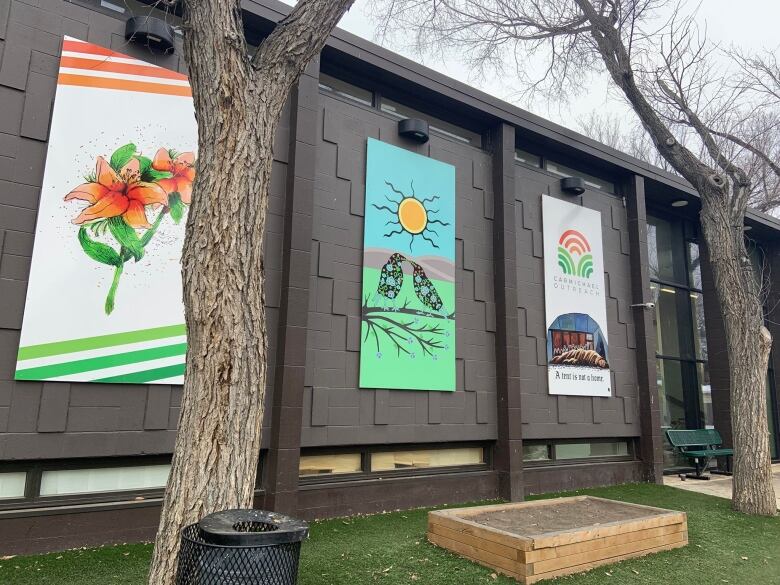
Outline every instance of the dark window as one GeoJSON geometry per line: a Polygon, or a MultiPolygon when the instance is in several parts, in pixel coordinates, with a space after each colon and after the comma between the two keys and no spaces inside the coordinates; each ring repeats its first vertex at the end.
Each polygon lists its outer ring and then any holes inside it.
{"type": "Polygon", "coordinates": [[[563,178],[570,177],[578,177],[583,179],[588,188],[594,190],[612,194],[616,192],[614,183],[605,180],[600,178],[566,166],[556,162],[544,159],[544,167],[547,171],[563,178]]]}
{"type": "MultiPolygon", "coordinates": [[[[648,221],[648,252],[651,289],[655,305],[654,316],[656,331],[657,379],[661,412],[662,429],[682,429],[713,428],[713,421],[711,391],[707,362],[708,356],[703,302],[700,257],[698,243],[685,235],[694,231],[681,220],[649,216],[648,221]]],[[[670,468],[686,465],[685,461],[677,456],[671,446],[665,442],[665,465],[670,468]]]]}
{"type": "Polygon", "coordinates": [[[540,156],[524,150],[517,148],[515,150],[515,161],[520,163],[538,168],[542,167],[541,166],[541,158],[540,156]]]}
{"type": "Polygon", "coordinates": [[[319,87],[321,91],[352,102],[371,107],[373,104],[373,92],[370,91],[331,76],[321,72],[319,82],[319,87]]]}
{"type": "Polygon", "coordinates": [[[480,135],[440,119],[425,114],[419,111],[389,99],[382,97],[380,103],[380,110],[398,120],[410,118],[420,118],[427,121],[432,132],[456,141],[478,147],[481,147],[481,139],[480,135]]]}

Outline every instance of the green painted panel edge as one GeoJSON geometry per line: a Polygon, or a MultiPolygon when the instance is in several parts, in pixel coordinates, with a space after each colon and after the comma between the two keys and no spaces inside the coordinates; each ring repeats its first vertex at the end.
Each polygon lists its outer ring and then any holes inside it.
{"type": "Polygon", "coordinates": [[[18,354],[18,360],[22,360],[46,357],[76,352],[96,349],[178,336],[187,334],[185,324],[179,324],[148,329],[63,341],[20,347],[18,354]]]}
{"type": "Polygon", "coordinates": [[[122,353],[62,363],[17,370],[15,374],[15,380],[42,380],[69,375],[142,362],[157,359],[182,355],[186,354],[187,343],[177,344],[122,353]]]}
{"type": "Polygon", "coordinates": [[[94,380],[94,382],[105,383],[147,383],[162,379],[183,375],[185,370],[185,364],[174,364],[176,365],[167,366],[148,370],[94,380]]]}

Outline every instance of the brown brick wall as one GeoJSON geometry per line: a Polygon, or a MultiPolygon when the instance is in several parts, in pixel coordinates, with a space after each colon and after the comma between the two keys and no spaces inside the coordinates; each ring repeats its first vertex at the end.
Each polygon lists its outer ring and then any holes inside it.
{"type": "Polygon", "coordinates": [[[493,207],[490,152],[432,134],[429,143],[417,147],[398,136],[396,120],[374,109],[354,106],[322,94],[318,112],[313,234],[302,436],[302,446],[489,440],[496,438],[495,315],[492,234],[493,207]],[[378,138],[456,166],[456,242],[457,392],[414,392],[398,390],[359,390],[358,385],[366,138],[378,138]]]}
{"type": "MultiPolygon", "coordinates": [[[[168,68],[184,71],[180,41],[175,54],[162,57],[124,41],[124,22],[126,18],[63,0],[0,0],[0,460],[128,455],[170,452],[173,445],[180,401],[180,387],[153,385],[13,382],[15,359],[18,347],[35,228],[62,37],[68,35],[95,43],[168,68]]],[[[276,157],[267,226],[266,263],[269,330],[275,330],[278,319],[282,263],[281,237],[284,229],[285,182],[289,135],[289,115],[284,113],[277,138],[276,157]]],[[[148,7],[128,2],[130,10],[148,12],[148,7]]],[[[268,386],[273,387],[274,368],[270,368],[268,386]]],[[[275,359],[274,339],[271,335],[271,361],[275,359]]]]}
{"type": "Polygon", "coordinates": [[[581,196],[573,197],[561,194],[558,177],[544,171],[516,165],[516,224],[518,275],[518,311],[522,400],[523,439],[609,437],[634,437],[640,434],[638,414],[638,385],[636,362],[636,336],[632,309],[628,214],[621,197],[588,190],[581,196]],[[549,396],[547,388],[545,311],[544,306],[544,275],[541,200],[542,194],[553,195],[601,212],[607,306],[608,330],[613,397],[549,396]]]}

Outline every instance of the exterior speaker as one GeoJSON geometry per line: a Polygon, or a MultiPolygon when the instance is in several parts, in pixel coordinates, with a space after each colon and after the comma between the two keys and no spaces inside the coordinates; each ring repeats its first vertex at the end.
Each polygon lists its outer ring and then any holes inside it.
{"type": "Polygon", "coordinates": [[[398,126],[398,131],[400,136],[413,140],[421,144],[426,143],[429,139],[429,127],[427,121],[420,119],[410,118],[399,121],[398,126]]]}
{"type": "Polygon", "coordinates": [[[568,194],[577,195],[582,194],[585,190],[585,183],[583,179],[579,177],[568,177],[560,179],[560,186],[562,191],[568,194]]]}
{"type": "Polygon", "coordinates": [[[146,46],[156,52],[174,52],[174,47],[173,39],[174,37],[174,31],[173,27],[162,19],[150,16],[130,17],[126,22],[125,37],[128,41],[137,42],[146,46]]]}

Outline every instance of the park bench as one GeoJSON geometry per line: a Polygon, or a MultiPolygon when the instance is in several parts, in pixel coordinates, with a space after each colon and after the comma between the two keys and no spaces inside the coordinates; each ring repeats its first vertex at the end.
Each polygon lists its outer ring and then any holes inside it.
{"type": "Polygon", "coordinates": [[[683,456],[693,461],[696,470],[695,474],[681,475],[681,479],[689,478],[706,480],[710,477],[703,475],[712,457],[727,457],[733,455],[733,450],[729,448],[721,448],[723,441],[719,432],[714,429],[679,430],[670,429],[665,432],[669,442],[683,456]]]}

